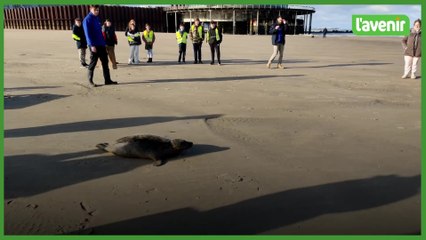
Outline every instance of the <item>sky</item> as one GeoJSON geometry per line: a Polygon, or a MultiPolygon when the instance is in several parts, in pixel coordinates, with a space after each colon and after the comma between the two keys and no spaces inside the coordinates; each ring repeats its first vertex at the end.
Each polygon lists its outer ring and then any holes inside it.
{"type": "Polygon", "coordinates": [[[352,14],[402,14],[407,15],[410,19],[410,26],[416,19],[421,18],[421,5],[308,5],[314,7],[316,11],[313,15],[312,20],[312,28],[335,28],[346,29],[350,30],[352,25],[352,14]]]}

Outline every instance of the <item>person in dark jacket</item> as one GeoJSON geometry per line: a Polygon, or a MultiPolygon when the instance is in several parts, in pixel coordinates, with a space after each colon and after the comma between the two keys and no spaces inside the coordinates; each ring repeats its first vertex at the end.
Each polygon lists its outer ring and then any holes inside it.
{"type": "Polygon", "coordinates": [[[194,59],[194,64],[198,63],[202,64],[202,53],[201,55],[202,44],[204,40],[204,29],[198,17],[194,20],[194,24],[190,27],[190,39],[191,39],[193,43],[194,59]]]}
{"type": "Polygon", "coordinates": [[[414,21],[414,25],[410,32],[410,34],[402,39],[402,44],[404,51],[404,58],[405,62],[404,73],[402,78],[407,78],[411,71],[411,79],[417,79],[416,73],[417,71],[417,67],[421,57],[421,21],[422,20],[418,19],[414,21]]]}
{"type": "Polygon", "coordinates": [[[105,85],[113,84],[117,84],[117,82],[112,81],[110,77],[110,73],[108,65],[108,57],[106,49],[106,43],[102,33],[102,25],[100,20],[98,16],[99,14],[99,5],[90,5],[90,11],[88,15],[84,18],[83,22],[83,26],[85,33],[86,39],[91,53],[90,60],[91,60],[88,69],[88,78],[90,86],[96,87],[93,81],[94,72],[98,59],[100,59],[102,63],[103,74],[105,83],[105,85]]]}
{"type": "Polygon", "coordinates": [[[79,60],[81,64],[83,67],[87,67],[88,65],[86,62],[86,55],[87,43],[83,27],[82,26],[81,20],[80,18],[76,18],[72,30],[72,36],[76,43],[78,51],[79,56],[79,60]]]}
{"type": "Polygon", "coordinates": [[[127,38],[127,32],[129,31],[130,25],[134,25],[135,27],[135,31],[138,32],[139,32],[139,30],[135,20],[133,19],[131,19],[128,23],[128,24],[125,30],[125,35],[127,38]]]}
{"type": "Polygon", "coordinates": [[[111,22],[108,18],[104,23],[102,30],[103,35],[106,42],[106,47],[109,58],[112,64],[112,69],[117,69],[117,64],[115,54],[115,47],[118,43],[118,42],[114,27],[113,27],[111,22]]]}
{"type": "Polygon", "coordinates": [[[285,36],[287,28],[287,24],[285,18],[284,20],[281,16],[277,18],[277,22],[270,28],[269,33],[272,34],[272,37],[273,53],[268,62],[267,65],[268,68],[271,68],[272,61],[274,60],[277,55],[278,54],[279,54],[278,67],[279,68],[283,69],[284,68],[282,64],[283,54],[285,42],[285,36]]]}
{"type": "Polygon", "coordinates": [[[214,64],[215,52],[215,50],[217,54],[218,64],[221,65],[220,52],[220,45],[222,41],[223,38],[222,33],[218,28],[216,25],[216,22],[212,21],[209,29],[207,32],[206,38],[206,42],[210,45],[211,53],[211,63],[209,64],[213,65],[214,64]]]}
{"type": "Polygon", "coordinates": [[[326,28],[324,28],[323,31],[323,38],[326,38],[327,32],[328,34],[328,29],[326,28]]]}
{"type": "Polygon", "coordinates": [[[138,64],[140,63],[139,56],[139,47],[141,44],[141,35],[134,23],[130,23],[126,32],[124,33],[127,37],[130,48],[130,54],[128,63],[129,65],[134,64],[138,64]]]}

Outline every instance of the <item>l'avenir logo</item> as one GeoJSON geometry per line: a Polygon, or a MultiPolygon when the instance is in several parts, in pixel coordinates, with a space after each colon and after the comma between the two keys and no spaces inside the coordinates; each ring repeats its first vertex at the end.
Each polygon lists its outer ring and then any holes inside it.
{"type": "Polygon", "coordinates": [[[352,15],[352,30],[354,35],[369,36],[404,36],[409,35],[409,31],[410,25],[408,16],[400,14],[395,14],[393,15],[352,15]]]}

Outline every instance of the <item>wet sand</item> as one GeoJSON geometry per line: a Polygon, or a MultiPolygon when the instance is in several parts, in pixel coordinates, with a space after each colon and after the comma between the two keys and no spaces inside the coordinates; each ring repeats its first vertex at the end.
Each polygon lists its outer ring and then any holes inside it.
{"type": "MultiPolygon", "coordinates": [[[[288,36],[285,51],[284,69],[266,69],[266,62],[272,51],[270,36],[225,36],[221,47],[223,66],[211,66],[209,48],[203,44],[203,65],[193,65],[192,45],[188,45],[187,64],[177,64],[177,48],[173,34],[158,33],[154,51],[154,63],[147,65],[144,49],[140,49],[143,63],[138,66],[126,65],[129,49],[123,33],[118,31],[119,45],[115,49],[120,69],[111,71],[112,78],[121,84],[90,89],[86,87],[86,70],[79,67],[77,51],[69,31],[5,30],[5,234],[419,234],[420,227],[420,79],[401,79],[403,67],[402,49],[398,38],[310,38],[303,36],[288,36]],[[193,149],[159,167],[154,167],[149,160],[125,159],[101,152],[94,145],[134,134],[153,134],[170,138],[181,138],[195,142],[193,149]]],[[[101,68],[96,68],[95,83],[103,84],[101,68]]]]}

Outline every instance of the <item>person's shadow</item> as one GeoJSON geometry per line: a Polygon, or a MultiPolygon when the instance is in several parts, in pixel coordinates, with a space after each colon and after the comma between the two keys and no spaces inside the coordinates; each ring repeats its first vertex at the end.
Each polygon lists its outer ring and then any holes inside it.
{"type": "Polygon", "coordinates": [[[5,110],[16,109],[20,109],[25,108],[44,103],[56,100],[63,98],[69,97],[71,95],[62,95],[45,93],[43,94],[29,94],[7,95],[6,93],[4,100],[4,108],[5,110]]]}
{"type": "MultiPolygon", "coordinates": [[[[97,149],[85,151],[54,155],[47,155],[31,154],[11,156],[5,156],[4,160],[5,174],[5,199],[10,199],[35,195],[63,187],[99,178],[122,173],[129,171],[144,165],[150,165],[154,162],[144,159],[133,159],[118,157],[97,149]]],[[[177,157],[166,160],[165,166],[168,161],[173,161],[188,157],[201,155],[228,150],[230,148],[203,144],[195,144],[192,148],[187,150],[177,157]]]]}
{"type": "Polygon", "coordinates": [[[155,116],[133,117],[106,119],[93,120],[76,122],[64,123],[40,126],[11,129],[5,129],[4,134],[4,138],[14,138],[34,136],[41,136],[50,134],[89,131],[95,131],[109,129],[114,129],[132,127],[152,124],[156,124],[174,121],[191,120],[203,120],[207,119],[218,118],[222,116],[221,114],[211,114],[209,115],[179,116],[155,116]]]}
{"type": "MultiPolygon", "coordinates": [[[[192,208],[184,208],[108,224],[87,229],[83,232],[74,232],[70,234],[154,234],[158,235],[173,234],[208,234],[223,235],[236,234],[240,235],[251,234],[257,234],[283,227],[326,214],[348,212],[369,209],[397,202],[419,194],[420,186],[420,175],[405,177],[393,175],[382,176],[338,182],[288,190],[246,200],[225,206],[206,211],[202,211],[192,208]]],[[[363,229],[349,230],[350,234],[363,234],[363,229]]],[[[414,219],[420,219],[420,204],[418,210],[419,217],[414,219]]],[[[339,231],[337,224],[334,231],[339,231]]],[[[382,232],[377,234],[386,234],[382,232]]]]}

